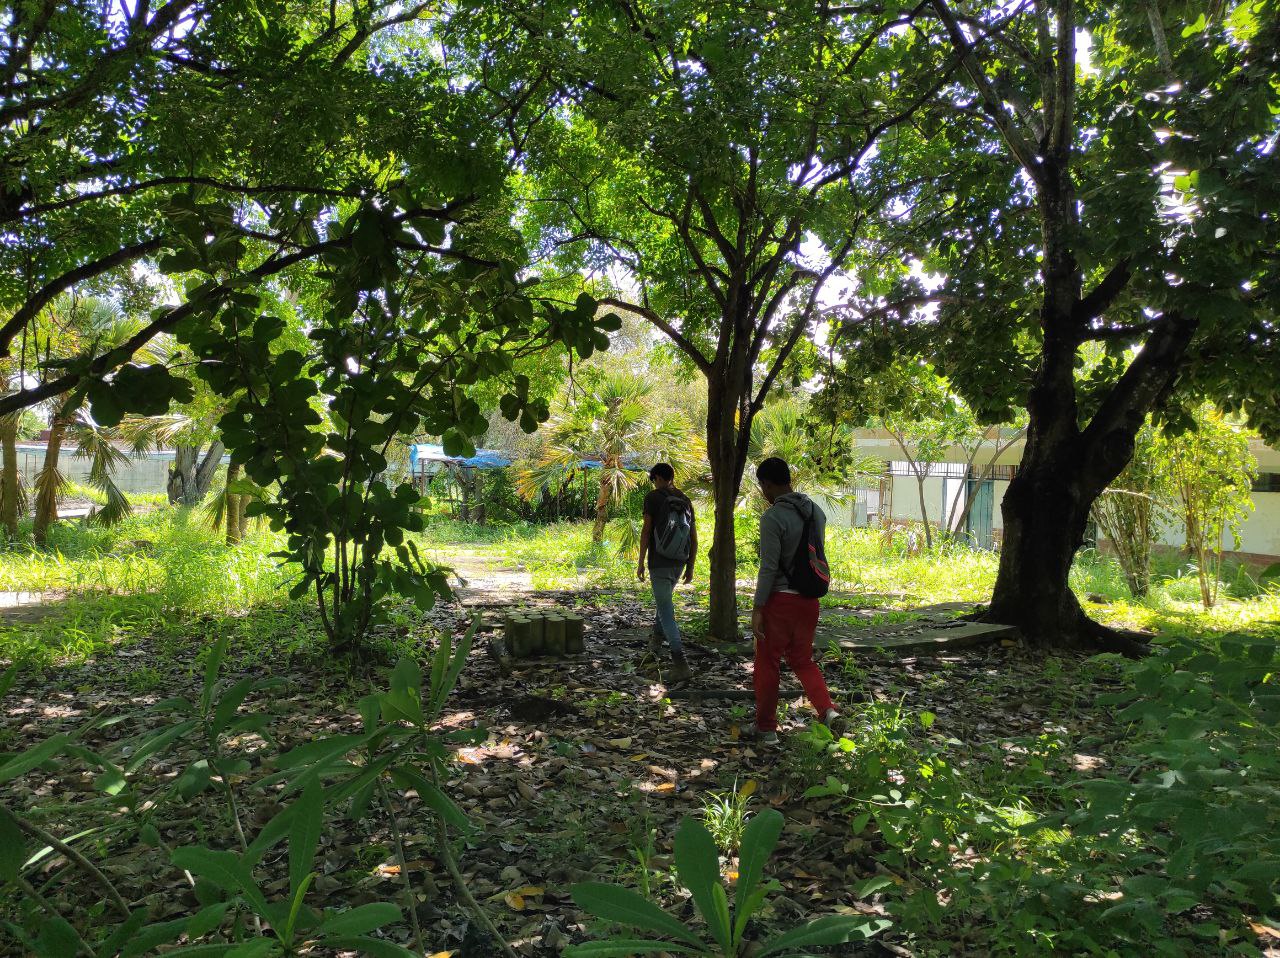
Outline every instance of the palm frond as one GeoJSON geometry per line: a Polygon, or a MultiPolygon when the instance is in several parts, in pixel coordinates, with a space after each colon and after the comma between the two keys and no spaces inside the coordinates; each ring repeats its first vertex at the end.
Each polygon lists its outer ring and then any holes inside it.
{"type": "Polygon", "coordinates": [[[119,523],[132,514],[133,510],[130,502],[108,474],[101,482],[96,482],[90,479],[91,484],[105,495],[106,501],[102,507],[94,510],[90,513],[88,521],[93,524],[103,526],[109,526],[119,523]]]}

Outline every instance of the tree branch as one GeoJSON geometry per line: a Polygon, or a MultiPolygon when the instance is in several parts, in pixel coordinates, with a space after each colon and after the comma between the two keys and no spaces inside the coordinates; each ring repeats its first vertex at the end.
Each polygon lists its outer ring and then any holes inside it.
{"type": "Polygon", "coordinates": [[[0,358],[10,357],[12,341],[23,328],[52,300],[76,284],[97,276],[160,249],[164,242],[160,239],[152,239],[144,242],[124,247],[105,257],[70,270],[48,283],[26,300],[18,310],[0,328],[0,358]]]}
{"type": "Polygon", "coordinates": [[[1086,325],[1103,314],[1127,285],[1131,277],[1131,260],[1124,258],[1114,265],[1092,291],[1077,302],[1073,310],[1074,318],[1080,323],[1086,325]]]}
{"type": "MultiPolygon", "coordinates": [[[[647,307],[612,297],[606,297],[598,300],[601,305],[612,306],[642,317],[673,340],[677,345],[695,364],[704,375],[711,375],[713,365],[697,347],[655,311],[647,307]]],[[[2,399],[0,399],[0,416],[4,412],[2,399]]]]}
{"type": "Polygon", "coordinates": [[[986,111],[1007,143],[1014,157],[1033,180],[1038,183],[1042,180],[1041,163],[1034,146],[1018,127],[1014,119],[1005,110],[1003,101],[996,90],[954,15],[944,0],[932,0],[935,8],[962,59],[962,64],[977,88],[986,111]]]}

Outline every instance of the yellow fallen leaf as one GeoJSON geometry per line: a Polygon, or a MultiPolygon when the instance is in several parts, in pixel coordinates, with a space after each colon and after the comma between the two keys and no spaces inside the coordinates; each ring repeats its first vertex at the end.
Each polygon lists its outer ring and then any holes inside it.
{"type": "Polygon", "coordinates": [[[512,909],[518,911],[522,911],[525,907],[525,902],[523,897],[517,892],[508,892],[503,897],[506,904],[512,909]]]}
{"type": "Polygon", "coordinates": [[[545,892],[545,888],[541,886],[524,886],[513,893],[525,897],[533,897],[542,896],[545,892]]]}
{"type": "Polygon", "coordinates": [[[1260,935],[1280,939],[1280,929],[1250,920],[1249,924],[1254,933],[1260,935]]]}
{"type": "Polygon", "coordinates": [[[452,958],[453,951],[439,951],[427,957],[429,958],[452,958]]]}
{"type": "Polygon", "coordinates": [[[378,873],[385,876],[396,876],[400,874],[401,870],[401,866],[398,864],[382,864],[377,867],[378,873]]]}
{"type": "Polygon", "coordinates": [[[635,762],[641,761],[645,760],[648,756],[648,754],[643,752],[632,756],[630,756],[629,760],[635,762]]]}
{"type": "Polygon", "coordinates": [[[667,792],[674,791],[676,787],[675,783],[667,781],[668,782],[663,782],[656,786],[655,791],[662,792],[667,792]]]}
{"type": "Polygon", "coordinates": [[[625,749],[630,747],[632,743],[632,737],[624,737],[622,738],[611,739],[607,742],[610,746],[621,749],[625,749]]]}
{"type": "Polygon", "coordinates": [[[749,779],[739,788],[738,793],[741,798],[747,798],[755,792],[759,784],[753,779],[749,779]]]}
{"type": "Polygon", "coordinates": [[[726,879],[731,882],[737,882],[740,873],[736,870],[728,870],[723,873],[726,879]]]}

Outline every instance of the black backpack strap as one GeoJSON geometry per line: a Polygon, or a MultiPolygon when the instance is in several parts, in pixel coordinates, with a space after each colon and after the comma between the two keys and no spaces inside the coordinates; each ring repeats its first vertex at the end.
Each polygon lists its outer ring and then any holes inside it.
{"type": "Polygon", "coordinates": [[[793,501],[784,503],[795,510],[797,514],[802,520],[802,527],[800,541],[792,554],[790,564],[786,571],[790,582],[796,566],[795,558],[801,546],[811,543],[814,518],[812,508],[807,516],[800,510],[797,503],[793,501]]]}

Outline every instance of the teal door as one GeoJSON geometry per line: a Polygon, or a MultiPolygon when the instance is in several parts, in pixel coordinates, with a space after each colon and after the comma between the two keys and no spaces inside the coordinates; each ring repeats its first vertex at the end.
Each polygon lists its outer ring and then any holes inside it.
{"type": "Polygon", "coordinates": [[[991,480],[981,481],[970,479],[968,482],[967,495],[974,500],[966,521],[966,532],[972,542],[976,547],[989,550],[994,547],[993,528],[994,485],[991,480]]]}

